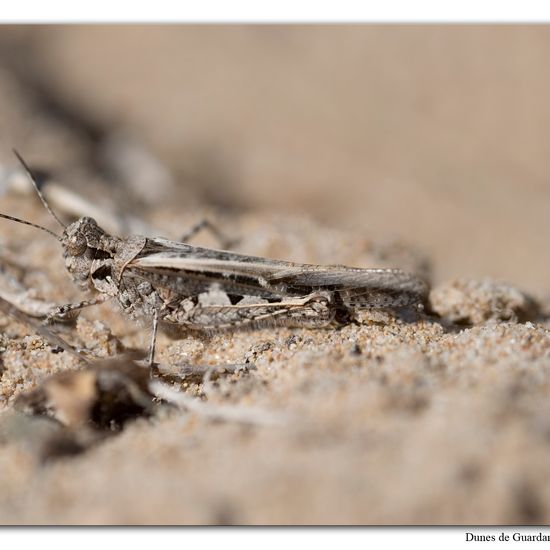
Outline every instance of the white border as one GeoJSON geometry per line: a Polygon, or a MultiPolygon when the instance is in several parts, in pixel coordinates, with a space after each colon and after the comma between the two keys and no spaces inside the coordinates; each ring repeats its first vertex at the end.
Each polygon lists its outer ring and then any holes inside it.
{"type": "MultiPolygon", "coordinates": [[[[63,0],[20,0],[5,3],[0,14],[0,23],[117,23],[153,23],[349,23],[353,22],[390,23],[525,23],[550,21],[550,2],[533,0],[511,1],[464,0],[446,3],[441,0],[387,0],[373,2],[350,0],[303,2],[284,0],[275,1],[255,0],[203,0],[191,3],[184,0],[156,0],[152,2],[97,0],[86,2],[63,0]]],[[[455,527],[430,529],[422,528],[283,529],[141,529],[0,529],[0,540],[5,547],[29,544],[46,550],[50,548],[84,550],[102,545],[121,547],[123,543],[135,550],[142,548],[206,548],[212,546],[217,548],[247,550],[297,547],[363,549],[367,546],[377,548],[388,545],[409,548],[421,547],[426,550],[444,547],[448,550],[469,545],[487,545],[492,543],[466,543],[465,532],[489,534],[549,532],[547,528],[481,528],[455,527]]]]}
{"type": "Polygon", "coordinates": [[[162,548],[167,550],[188,549],[260,550],[303,549],[313,548],[317,550],[328,549],[364,550],[368,548],[420,548],[424,550],[491,547],[533,548],[546,546],[548,542],[517,542],[512,539],[515,532],[524,535],[550,534],[549,527],[478,527],[394,528],[386,527],[330,528],[207,528],[179,527],[174,528],[103,528],[61,529],[42,528],[34,529],[0,529],[0,542],[5,547],[23,547],[40,548],[44,550],[95,550],[99,547],[112,548],[130,548],[134,550],[162,548]],[[472,533],[479,537],[494,536],[493,540],[485,538],[485,542],[466,540],[466,533],[472,533]],[[502,532],[510,537],[507,542],[501,540],[502,532]]]}
{"type": "Polygon", "coordinates": [[[62,22],[139,22],[264,23],[297,22],[318,23],[341,22],[407,22],[411,23],[430,22],[550,22],[550,2],[542,0],[465,0],[457,1],[431,0],[380,0],[376,1],[360,0],[202,0],[192,2],[184,0],[158,0],[145,2],[138,0],[96,0],[85,2],[77,2],[73,0],[19,0],[15,2],[4,2],[0,14],[0,21],[15,23],[62,22]]]}

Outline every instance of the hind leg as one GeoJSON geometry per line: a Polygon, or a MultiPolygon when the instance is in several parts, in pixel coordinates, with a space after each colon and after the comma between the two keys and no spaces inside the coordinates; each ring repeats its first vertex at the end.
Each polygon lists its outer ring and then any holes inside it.
{"type": "Polygon", "coordinates": [[[180,241],[186,242],[204,230],[208,230],[217,240],[223,249],[230,249],[237,243],[237,239],[230,239],[219,230],[217,226],[212,223],[207,219],[202,219],[191,227],[186,233],[181,236],[180,241]]]}

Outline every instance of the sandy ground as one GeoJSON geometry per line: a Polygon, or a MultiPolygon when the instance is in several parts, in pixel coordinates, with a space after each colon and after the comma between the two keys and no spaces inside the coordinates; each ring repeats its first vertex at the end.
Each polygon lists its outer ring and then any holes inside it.
{"type": "MultiPolygon", "coordinates": [[[[0,524],[453,524],[548,523],[550,515],[550,426],[548,402],[550,359],[548,260],[549,203],[547,150],[548,80],[543,71],[550,51],[550,32],[544,27],[150,27],[0,28],[0,96],[2,191],[0,210],[52,228],[56,225],[35,198],[21,191],[11,147],[16,145],[34,167],[48,170],[49,179],[88,199],[120,233],[142,230],[176,238],[203,215],[216,219],[227,234],[238,237],[236,251],[282,259],[370,267],[398,266],[422,274],[433,286],[425,312],[365,314],[360,323],[329,330],[274,328],[205,337],[159,335],[157,356],[175,386],[207,407],[192,412],[155,404],[150,415],[140,414],[117,432],[101,431],[88,422],[63,427],[82,412],[51,420],[17,404],[34,390],[43,391],[55,373],[83,373],[65,394],[84,404],[88,379],[81,363],[26,325],[0,313],[0,524]],[[211,379],[185,375],[185,365],[247,365],[211,379]]],[[[61,304],[82,298],[65,273],[58,243],[45,234],[5,221],[0,238],[2,292],[19,284],[36,301],[61,304]]],[[[148,329],[123,319],[116,307],[106,304],[84,311],[74,324],[55,329],[70,343],[106,357],[147,346],[148,329]]],[[[67,222],[70,214],[50,183],[44,189],[67,222]]],[[[195,242],[215,246],[208,234],[195,242]]]]}

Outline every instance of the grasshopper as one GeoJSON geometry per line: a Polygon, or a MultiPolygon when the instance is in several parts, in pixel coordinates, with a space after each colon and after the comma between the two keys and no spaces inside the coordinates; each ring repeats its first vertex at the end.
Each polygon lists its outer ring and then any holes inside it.
{"type": "MultiPolygon", "coordinates": [[[[83,217],[67,226],[60,220],[47,203],[30,168],[14,149],[15,154],[27,173],[42,203],[63,230],[61,235],[39,225],[11,216],[0,214],[4,218],[35,227],[55,237],[61,245],[66,268],[75,283],[83,290],[96,293],[93,299],[57,307],[47,316],[48,321],[112,298],[116,300],[124,312],[134,319],[147,318],[152,322],[152,334],[147,363],[153,365],[158,324],[162,323],[192,330],[213,331],[274,324],[311,327],[335,326],[353,321],[355,310],[365,308],[398,308],[422,305],[426,300],[428,288],[425,282],[414,275],[398,269],[369,269],[332,265],[324,266],[281,261],[220,250],[193,246],[187,243],[135,235],[123,238],[107,234],[92,217],[83,217]]],[[[197,224],[189,237],[205,224],[197,224]]]]}

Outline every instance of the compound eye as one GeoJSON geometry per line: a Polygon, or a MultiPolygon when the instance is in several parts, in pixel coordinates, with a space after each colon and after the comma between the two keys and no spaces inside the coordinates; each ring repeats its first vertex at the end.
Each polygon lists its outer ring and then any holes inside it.
{"type": "Polygon", "coordinates": [[[79,256],[83,254],[87,249],[87,242],[85,238],[82,234],[77,233],[69,238],[67,242],[67,249],[70,255],[75,256],[79,256]]]}

